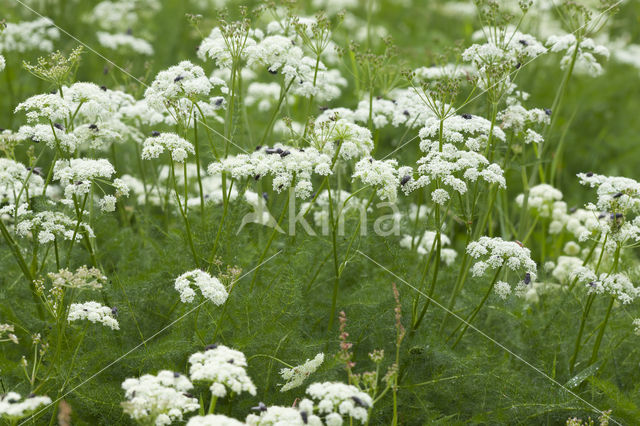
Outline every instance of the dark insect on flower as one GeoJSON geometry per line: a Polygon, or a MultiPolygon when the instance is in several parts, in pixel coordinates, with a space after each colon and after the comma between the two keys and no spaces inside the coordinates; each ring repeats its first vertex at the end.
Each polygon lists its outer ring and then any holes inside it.
{"type": "Polygon", "coordinates": [[[218,344],[210,344],[206,346],[205,347],[205,351],[212,350],[212,349],[216,349],[218,346],[218,344]]]}
{"type": "Polygon", "coordinates": [[[118,314],[118,308],[114,306],[111,310],[112,314],[112,315],[117,316],[118,314]]]}
{"type": "Polygon", "coordinates": [[[258,406],[250,408],[255,411],[263,412],[267,411],[267,407],[266,406],[263,402],[259,402],[258,405],[258,406]]]}
{"type": "Polygon", "coordinates": [[[256,174],[255,176],[254,174],[254,180],[258,181],[259,180],[261,176],[260,174],[256,174]]]}
{"type": "Polygon", "coordinates": [[[255,151],[259,151],[262,147],[262,145],[258,145],[257,147],[256,145],[255,151]]]}
{"type": "Polygon", "coordinates": [[[269,73],[276,75],[279,72],[276,70],[272,70],[270,67],[268,70],[269,73]]]}
{"type": "Polygon", "coordinates": [[[530,273],[526,273],[524,277],[524,284],[529,285],[531,281],[531,277],[530,273]]]}
{"type": "Polygon", "coordinates": [[[570,208],[569,212],[571,213],[575,213],[577,210],[577,208],[575,207],[571,207],[573,208],[570,208]]]}
{"type": "Polygon", "coordinates": [[[523,39],[522,39],[518,41],[520,42],[519,43],[524,46],[528,46],[529,45],[527,41],[523,39]]]}
{"type": "Polygon", "coordinates": [[[519,61],[515,66],[516,69],[519,69],[521,67],[521,63],[519,61]]]}
{"type": "Polygon", "coordinates": [[[472,115],[467,113],[461,114],[462,118],[467,119],[467,120],[472,119],[472,115]]]}
{"type": "Polygon", "coordinates": [[[373,159],[371,158],[369,158],[369,162],[372,163],[373,163],[373,159]]]}
{"type": "Polygon", "coordinates": [[[281,158],[283,158],[289,155],[290,155],[290,151],[286,150],[280,153],[281,158]]]}
{"type": "Polygon", "coordinates": [[[401,179],[400,184],[404,186],[411,178],[411,176],[407,175],[406,175],[401,179]]]}
{"type": "Polygon", "coordinates": [[[284,151],[280,148],[277,148],[276,151],[278,154],[282,154],[283,152],[284,151]]]}
{"type": "Polygon", "coordinates": [[[624,194],[621,192],[616,193],[614,196],[613,194],[613,198],[618,198],[622,196],[624,194]]]}
{"type": "Polygon", "coordinates": [[[593,281],[592,281],[588,283],[589,286],[594,288],[596,287],[596,283],[593,281]]]}
{"type": "Polygon", "coordinates": [[[221,106],[224,101],[224,98],[220,97],[216,99],[214,103],[216,107],[217,106],[221,106]]]}
{"type": "Polygon", "coordinates": [[[107,91],[107,87],[105,86],[100,86],[100,88],[101,90],[106,92],[107,91]]]}
{"type": "Polygon", "coordinates": [[[183,395],[189,398],[194,398],[194,395],[188,392],[184,392],[183,395]]]}
{"type": "Polygon", "coordinates": [[[180,75],[178,75],[174,80],[174,82],[178,82],[184,79],[184,77],[180,75]]]}
{"type": "Polygon", "coordinates": [[[357,405],[362,407],[369,408],[369,405],[356,396],[352,396],[351,398],[355,403],[357,405]]]}
{"type": "Polygon", "coordinates": [[[404,115],[408,117],[410,116],[410,114],[408,110],[404,110],[403,112],[403,116],[404,115]]]}
{"type": "Polygon", "coordinates": [[[57,92],[57,90],[53,89],[55,90],[51,90],[50,94],[55,95],[57,92]]]}
{"type": "Polygon", "coordinates": [[[595,174],[593,172],[589,172],[587,173],[586,174],[587,177],[591,177],[595,174]]]}
{"type": "Polygon", "coordinates": [[[552,112],[552,110],[548,108],[545,108],[544,111],[547,116],[551,116],[552,112]]]}
{"type": "Polygon", "coordinates": [[[276,149],[268,148],[266,150],[265,148],[265,153],[268,154],[279,154],[279,153],[276,149]]]}
{"type": "Polygon", "coordinates": [[[95,124],[91,124],[90,126],[89,124],[89,129],[96,131],[98,131],[99,130],[97,125],[95,124]]]}
{"type": "Polygon", "coordinates": [[[174,372],[174,378],[179,378],[181,375],[179,372],[174,372]]]}
{"type": "Polygon", "coordinates": [[[306,151],[302,148],[300,148],[299,150],[300,152],[304,152],[306,151]]]}
{"type": "Polygon", "coordinates": [[[151,133],[153,137],[157,137],[160,136],[160,132],[158,131],[152,131],[152,133],[151,133]]]}
{"type": "Polygon", "coordinates": [[[63,125],[59,123],[55,123],[54,126],[56,128],[60,130],[64,130],[64,129],[63,125]]]}
{"type": "Polygon", "coordinates": [[[267,192],[263,192],[262,195],[263,199],[266,201],[268,201],[268,194],[267,192]]]}
{"type": "Polygon", "coordinates": [[[229,359],[227,362],[231,364],[234,364],[234,359],[229,359]]]}
{"type": "Polygon", "coordinates": [[[300,415],[305,425],[306,424],[308,423],[308,415],[306,411],[302,411],[301,410],[300,415]]]}
{"type": "Polygon", "coordinates": [[[600,213],[598,217],[598,219],[602,219],[602,218],[606,217],[606,213],[600,213]]]}
{"type": "Polygon", "coordinates": [[[623,217],[623,214],[621,213],[616,213],[615,216],[616,219],[619,219],[623,217]]]}
{"type": "Polygon", "coordinates": [[[41,176],[42,170],[40,167],[30,168],[32,167],[27,167],[28,172],[29,171],[32,171],[33,174],[41,176]]]}

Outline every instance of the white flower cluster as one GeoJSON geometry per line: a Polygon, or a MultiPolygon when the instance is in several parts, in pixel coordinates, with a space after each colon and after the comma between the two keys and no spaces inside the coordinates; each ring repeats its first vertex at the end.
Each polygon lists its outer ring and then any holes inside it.
{"type": "Polygon", "coordinates": [[[2,32],[0,30],[0,51],[7,52],[17,52],[21,53],[32,50],[53,51],[53,41],[59,39],[59,33],[58,29],[54,27],[53,22],[48,18],[43,18],[32,21],[25,21],[18,23],[7,22],[2,32]]]}
{"type": "Polygon", "coordinates": [[[631,212],[636,213],[640,212],[640,183],[632,179],[624,177],[613,177],[590,173],[579,173],[580,184],[587,185],[592,188],[597,188],[597,195],[598,199],[596,205],[591,207],[587,206],[589,210],[596,210],[609,213],[626,213],[631,212]]]}
{"type": "Polygon", "coordinates": [[[257,105],[258,110],[262,112],[268,111],[276,106],[280,95],[281,87],[278,83],[273,83],[251,82],[247,89],[247,93],[244,99],[245,105],[250,106],[257,105]]]}
{"type": "Polygon", "coordinates": [[[279,371],[283,379],[287,381],[281,388],[281,393],[297,387],[301,386],[306,379],[308,377],[317,370],[324,361],[324,353],[319,353],[311,360],[308,359],[304,364],[289,368],[284,368],[279,371]]]}
{"type": "MultiPolygon", "coordinates": [[[[428,230],[426,230],[421,238],[414,241],[414,237],[410,235],[404,235],[399,243],[401,247],[408,249],[412,249],[412,244],[415,244],[415,248],[418,254],[423,255],[428,255],[435,246],[435,242],[437,237],[437,232],[428,230]]],[[[441,248],[441,258],[448,267],[454,262],[457,256],[457,252],[453,249],[449,248],[441,248]]],[[[443,234],[442,233],[440,237],[442,246],[446,246],[450,244],[450,238],[443,234]]]]}
{"type": "Polygon", "coordinates": [[[571,256],[558,256],[557,262],[552,271],[552,276],[561,283],[565,284],[569,283],[573,276],[574,271],[583,266],[583,260],[577,257],[571,256]]]}
{"type": "Polygon", "coordinates": [[[46,396],[32,396],[22,399],[21,395],[15,392],[9,392],[5,395],[0,395],[0,418],[6,418],[16,423],[19,420],[34,412],[42,406],[46,406],[52,403],[50,398],[46,396]]]}
{"type": "Polygon", "coordinates": [[[218,306],[224,303],[227,299],[228,293],[225,287],[217,278],[212,276],[206,272],[198,269],[184,273],[175,279],[175,288],[180,294],[180,298],[183,303],[192,303],[196,294],[192,287],[192,284],[197,287],[205,298],[210,300],[218,306]]]}
{"type": "Polygon", "coordinates": [[[68,117],[71,111],[70,107],[64,99],[57,94],[41,94],[32,96],[21,103],[15,109],[15,113],[24,111],[29,122],[35,122],[41,119],[46,119],[53,123],[63,121],[68,117]]]}
{"type": "MultiPolygon", "coordinates": [[[[506,181],[504,177],[502,168],[497,164],[489,162],[484,155],[474,151],[463,150],[450,143],[443,144],[441,151],[438,141],[423,140],[420,145],[421,149],[425,152],[425,156],[417,161],[419,178],[415,181],[411,178],[405,182],[402,188],[405,193],[409,192],[438,180],[441,185],[461,194],[465,194],[468,189],[467,182],[475,182],[480,178],[490,184],[496,184],[502,188],[506,188],[506,181]]],[[[451,198],[446,188],[438,188],[432,192],[432,199],[439,204],[444,204],[451,198]]],[[[400,173],[406,175],[411,177],[411,173],[400,173]]]]}
{"type": "Polygon", "coordinates": [[[119,51],[123,50],[138,54],[150,56],[155,52],[151,44],[142,38],[135,37],[129,34],[113,34],[101,31],[96,33],[96,35],[101,46],[112,50],[119,51]]]}
{"type": "Polygon", "coordinates": [[[199,408],[198,400],[185,393],[194,387],[187,377],[164,369],[156,375],[144,375],[139,378],[128,378],[122,384],[125,394],[126,401],[122,403],[123,411],[135,420],[157,426],[169,425],[175,421],[182,421],[184,413],[195,411],[199,408]]]}
{"type": "Polygon", "coordinates": [[[640,287],[635,287],[629,278],[625,273],[601,273],[599,277],[596,274],[589,266],[581,266],[573,270],[571,277],[573,279],[577,279],[580,283],[585,284],[589,292],[600,294],[608,294],[614,297],[620,302],[624,304],[629,304],[635,299],[640,296],[640,287]]]}
{"type": "Polygon", "coordinates": [[[211,383],[210,388],[213,395],[217,397],[223,397],[227,395],[227,388],[236,395],[243,392],[247,392],[255,396],[257,389],[247,374],[245,369],[247,365],[246,359],[243,353],[229,348],[223,345],[211,345],[202,352],[198,352],[191,355],[189,359],[190,367],[189,371],[191,380],[195,382],[202,382],[211,383]]]}
{"type": "MultiPolygon", "coordinates": [[[[198,49],[198,57],[204,61],[208,58],[213,59],[218,67],[225,68],[230,68],[234,57],[245,59],[247,58],[247,50],[256,45],[256,40],[247,33],[239,34],[233,34],[227,37],[223,34],[219,27],[215,27],[208,36],[204,38],[198,49]]],[[[262,33],[257,31],[256,35],[260,37],[262,33]]]]}
{"type": "Polygon", "coordinates": [[[86,289],[97,290],[103,287],[106,283],[108,279],[102,273],[98,268],[87,268],[86,266],[82,266],[73,272],[67,269],[62,269],[56,272],[49,273],[48,276],[51,279],[53,287],[65,287],[79,289],[86,289]]]}
{"type": "Polygon", "coordinates": [[[15,344],[19,344],[19,340],[17,337],[14,333],[14,326],[9,324],[1,324],[0,322],[0,342],[3,342],[10,341],[15,344]],[[5,335],[6,333],[6,337],[5,339],[5,335]]]}
{"type": "Polygon", "coordinates": [[[523,134],[525,143],[538,142],[542,137],[536,132],[530,128],[535,126],[546,125],[550,124],[550,119],[551,111],[538,108],[526,109],[516,98],[510,97],[507,101],[507,105],[504,110],[500,111],[496,118],[501,121],[500,128],[510,130],[515,134],[523,134]]]}
{"type": "MultiPolygon", "coordinates": [[[[246,425],[251,426],[269,426],[276,425],[299,426],[322,426],[323,423],[319,416],[313,414],[313,402],[307,399],[303,399],[299,404],[299,408],[293,407],[272,406],[268,407],[256,407],[261,410],[260,414],[250,414],[246,419],[246,425]]],[[[334,418],[329,417],[325,424],[332,426],[343,424],[341,416],[333,414],[334,418]]]]}
{"type": "MultiPolygon", "coordinates": [[[[609,59],[609,51],[605,46],[596,44],[592,38],[584,38],[579,42],[577,56],[575,62],[574,69],[576,73],[588,75],[596,77],[603,73],[602,65],[598,61],[598,57],[609,59]]],[[[551,52],[565,52],[560,63],[561,70],[570,66],[578,41],[573,34],[567,34],[562,36],[553,35],[548,38],[546,44],[548,45],[551,52]]]]}
{"type": "Polygon", "coordinates": [[[69,312],[67,320],[70,322],[80,320],[87,320],[93,323],[100,323],[114,330],[119,330],[119,324],[115,317],[112,309],[97,302],[91,301],[83,303],[75,303],[70,305],[69,312]]]}
{"type": "Polygon", "coordinates": [[[475,259],[484,259],[475,263],[472,268],[472,275],[475,277],[482,276],[487,269],[497,269],[506,266],[509,270],[517,272],[523,272],[527,274],[530,280],[535,280],[537,265],[531,258],[530,250],[517,242],[505,241],[498,237],[493,238],[484,236],[479,239],[468,244],[466,249],[468,254],[475,259]]]}
{"type": "Polygon", "coordinates": [[[374,146],[370,130],[353,123],[345,119],[340,118],[336,121],[321,122],[317,123],[314,132],[312,139],[313,144],[321,151],[333,157],[337,149],[339,149],[339,157],[345,160],[358,159],[370,154],[374,146]]]}
{"type": "Polygon", "coordinates": [[[219,162],[211,163],[208,168],[210,174],[215,175],[225,172],[229,172],[234,179],[249,178],[259,179],[269,175],[273,177],[273,189],[279,193],[291,186],[295,175],[295,193],[298,198],[308,198],[311,194],[313,189],[311,179],[313,173],[323,176],[331,174],[331,158],[326,154],[320,153],[317,149],[309,147],[301,149],[279,144],[275,144],[273,148],[267,147],[261,147],[253,153],[227,157],[219,162]]]}
{"type": "Polygon", "coordinates": [[[193,102],[204,99],[208,96],[213,87],[212,83],[206,76],[202,68],[193,64],[189,61],[183,61],[178,64],[158,73],[151,85],[145,91],[145,99],[150,107],[160,112],[164,111],[169,106],[173,106],[182,99],[187,99],[193,102]]]}
{"type": "Polygon", "coordinates": [[[43,211],[37,213],[31,217],[22,219],[16,226],[16,230],[17,234],[23,237],[31,237],[37,240],[41,244],[53,242],[55,238],[59,237],[69,241],[75,237],[75,241],[82,241],[84,231],[91,239],[95,237],[92,228],[84,222],[80,222],[77,233],[75,233],[78,222],[72,219],[62,212],[43,211]]]}
{"type": "MultiPolygon", "coordinates": [[[[542,217],[548,218],[551,217],[554,211],[566,211],[566,203],[562,202],[563,195],[561,191],[548,184],[540,184],[529,188],[528,205],[528,209],[534,210],[542,217]]],[[[523,207],[524,199],[524,194],[519,194],[515,200],[519,207],[523,207]]]]}
{"type": "Polygon", "coordinates": [[[371,158],[363,158],[355,165],[355,169],[352,178],[361,180],[364,184],[372,186],[376,188],[377,194],[381,200],[389,200],[389,202],[394,203],[397,201],[397,190],[400,183],[400,179],[397,168],[398,163],[395,159],[385,160],[375,160],[371,158]]]}
{"type": "Polygon", "coordinates": [[[41,194],[44,187],[44,180],[39,174],[39,169],[34,169],[30,170],[21,163],[5,158],[0,158],[0,202],[7,202],[11,204],[19,204],[32,197],[41,194]]]}
{"type": "MultiPolygon", "coordinates": [[[[447,142],[455,144],[464,144],[469,149],[473,151],[478,151],[486,146],[490,132],[494,138],[504,142],[506,140],[506,136],[503,130],[496,126],[492,127],[490,121],[480,116],[468,114],[453,115],[444,119],[443,123],[442,136],[443,142],[447,142]]],[[[439,141],[440,129],[440,119],[433,117],[427,119],[424,127],[420,129],[419,135],[423,142],[421,143],[429,143],[435,141],[439,141]]]]}
{"type": "Polygon", "coordinates": [[[186,140],[174,133],[161,133],[161,134],[147,138],[144,142],[141,157],[146,160],[151,159],[158,158],[165,150],[169,152],[172,160],[179,162],[184,162],[189,153],[194,154],[194,148],[192,144],[186,140]]]}
{"type": "Polygon", "coordinates": [[[229,417],[219,414],[210,414],[203,416],[197,416],[191,417],[187,423],[187,426],[244,426],[245,423],[229,417]]]}
{"type": "Polygon", "coordinates": [[[102,178],[109,181],[116,172],[112,164],[106,159],[75,158],[70,160],[57,160],[54,166],[53,179],[58,180],[65,189],[65,196],[70,199],[74,195],[82,196],[89,193],[92,181],[102,178]]]}
{"type": "Polygon", "coordinates": [[[324,382],[322,383],[313,383],[307,388],[306,392],[312,399],[317,400],[317,409],[320,414],[325,414],[336,413],[344,416],[348,416],[365,424],[368,417],[368,411],[373,405],[373,399],[366,393],[361,391],[354,386],[338,382],[324,382]]]}
{"type": "Polygon", "coordinates": [[[121,179],[117,178],[110,182],[111,177],[115,174],[115,169],[107,159],[96,159],[76,158],[69,160],[59,160],[55,163],[53,175],[54,180],[59,180],[64,189],[64,193],[68,203],[75,197],[80,197],[91,193],[92,184],[95,182],[105,183],[111,186],[115,189],[115,195],[105,195],[99,202],[101,209],[106,212],[115,211],[116,198],[129,196],[129,188],[125,182],[121,179]]]}

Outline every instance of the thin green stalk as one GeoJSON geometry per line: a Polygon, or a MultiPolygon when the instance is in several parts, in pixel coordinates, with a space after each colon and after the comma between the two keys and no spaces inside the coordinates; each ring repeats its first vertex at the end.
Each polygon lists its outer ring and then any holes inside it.
{"type": "Polygon", "coordinates": [[[480,303],[474,310],[469,317],[465,320],[464,324],[465,324],[458,337],[452,346],[453,350],[461,340],[469,326],[481,309],[487,300],[492,291],[497,280],[502,270],[502,266],[497,269],[495,274],[487,291],[480,303]]]}

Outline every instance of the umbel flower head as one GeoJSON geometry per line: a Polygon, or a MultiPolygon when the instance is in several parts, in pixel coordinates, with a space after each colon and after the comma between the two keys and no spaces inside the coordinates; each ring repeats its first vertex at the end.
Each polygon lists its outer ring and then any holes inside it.
{"type": "Polygon", "coordinates": [[[212,276],[206,272],[198,269],[184,273],[175,279],[175,288],[180,294],[180,298],[183,303],[192,303],[196,295],[192,287],[193,286],[197,287],[205,298],[210,300],[218,306],[224,303],[227,299],[228,293],[225,287],[217,278],[212,276]]]}
{"type": "Polygon", "coordinates": [[[206,76],[202,68],[193,64],[189,61],[183,61],[177,65],[160,72],[150,86],[145,92],[145,99],[150,107],[160,112],[165,111],[167,107],[185,98],[194,102],[206,98],[212,88],[212,84],[206,76]]]}
{"type": "Polygon", "coordinates": [[[91,238],[95,237],[92,229],[86,222],[80,222],[78,231],[75,230],[79,223],[62,212],[42,211],[29,218],[22,219],[16,226],[16,231],[19,236],[24,237],[31,237],[37,239],[40,244],[52,243],[57,238],[61,238],[65,240],[71,240],[75,238],[76,242],[81,241],[85,233],[91,238]]]}
{"type": "Polygon", "coordinates": [[[87,320],[93,323],[99,323],[114,330],[119,330],[119,323],[114,317],[113,309],[93,301],[82,303],[77,303],[71,304],[67,320],[70,322],[80,320],[87,320]]]}
{"type": "Polygon", "coordinates": [[[229,172],[234,179],[249,178],[260,179],[265,176],[273,176],[273,188],[276,192],[280,192],[292,186],[295,174],[295,193],[298,198],[308,198],[311,194],[313,189],[311,179],[313,173],[323,176],[331,174],[331,158],[314,148],[296,148],[281,144],[276,144],[272,147],[260,147],[253,153],[227,157],[219,162],[210,163],[208,170],[210,174],[217,175],[223,171],[229,172]]]}
{"type": "Polygon", "coordinates": [[[273,406],[267,407],[262,404],[254,408],[260,414],[250,414],[246,419],[246,425],[251,426],[265,426],[276,425],[299,426],[321,426],[325,424],[332,426],[343,424],[341,416],[327,419],[326,423],[322,422],[321,418],[313,413],[313,402],[307,399],[303,399],[298,405],[298,407],[291,407],[273,406]]]}
{"type": "Polygon", "coordinates": [[[236,395],[246,391],[252,395],[256,395],[256,390],[255,386],[247,374],[245,369],[247,365],[246,359],[243,353],[229,348],[223,345],[211,345],[206,348],[204,352],[198,352],[191,355],[189,359],[190,367],[189,371],[191,380],[195,382],[201,382],[210,383],[210,390],[215,397],[222,397],[226,396],[228,389],[236,395]]]}
{"type": "Polygon", "coordinates": [[[46,396],[39,396],[31,395],[26,398],[22,399],[21,395],[15,392],[10,392],[5,395],[0,395],[0,418],[5,418],[12,421],[16,421],[21,419],[36,411],[39,407],[51,404],[51,399],[46,396]]]}
{"type": "Polygon", "coordinates": [[[317,406],[319,414],[329,414],[334,413],[343,416],[348,416],[365,424],[368,417],[368,411],[373,405],[373,400],[367,393],[360,391],[357,387],[338,382],[324,382],[322,383],[313,383],[307,388],[306,392],[312,399],[317,401],[317,406]]]}
{"type": "Polygon", "coordinates": [[[220,414],[210,414],[203,416],[197,416],[191,417],[187,423],[187,426],[245,426],[245,423],[230,417],[220,414]]]}
{"type": "Polygon", "coordinates": [[[468,244],[466,249],[468,254],[475,259],[483,259],[476,262],[472,268],[472,274],[476,277],[484,275],[487,269],[497,269],[505,267],[510,270],[515,272],[519,272],[528,277],[528,280],[535,280],[537,267],[535,262],[531,258],[530,250],[517,242],[505,241],[499,237],[492,238],[484,236],[479,239],[468,244]]]}
{"type": "Polygon", "coordinates": [[[195,152],[192,144],[174,133],[163,133],[147,138],[144,142],[143,149],[141,155],[142,159],[149,159],[158,158],[165,150],[168,151],[173,161],[182,162],[186,159],[189,153],[193,154],[195,152]]]}
{"type": "Polygon", "coordinates": [[[126,401],[122,402],[123,411],[135,420],[148,424],[159,426],[169,425],[175,421],[182,421],[184,413],[195,411],[199,408],[198,400],[185,393],[194,387],[186,376],[163,369],[156,376],[147,374],[139,378],[128,378],[122,384],[125,394],[126,401]]]}

